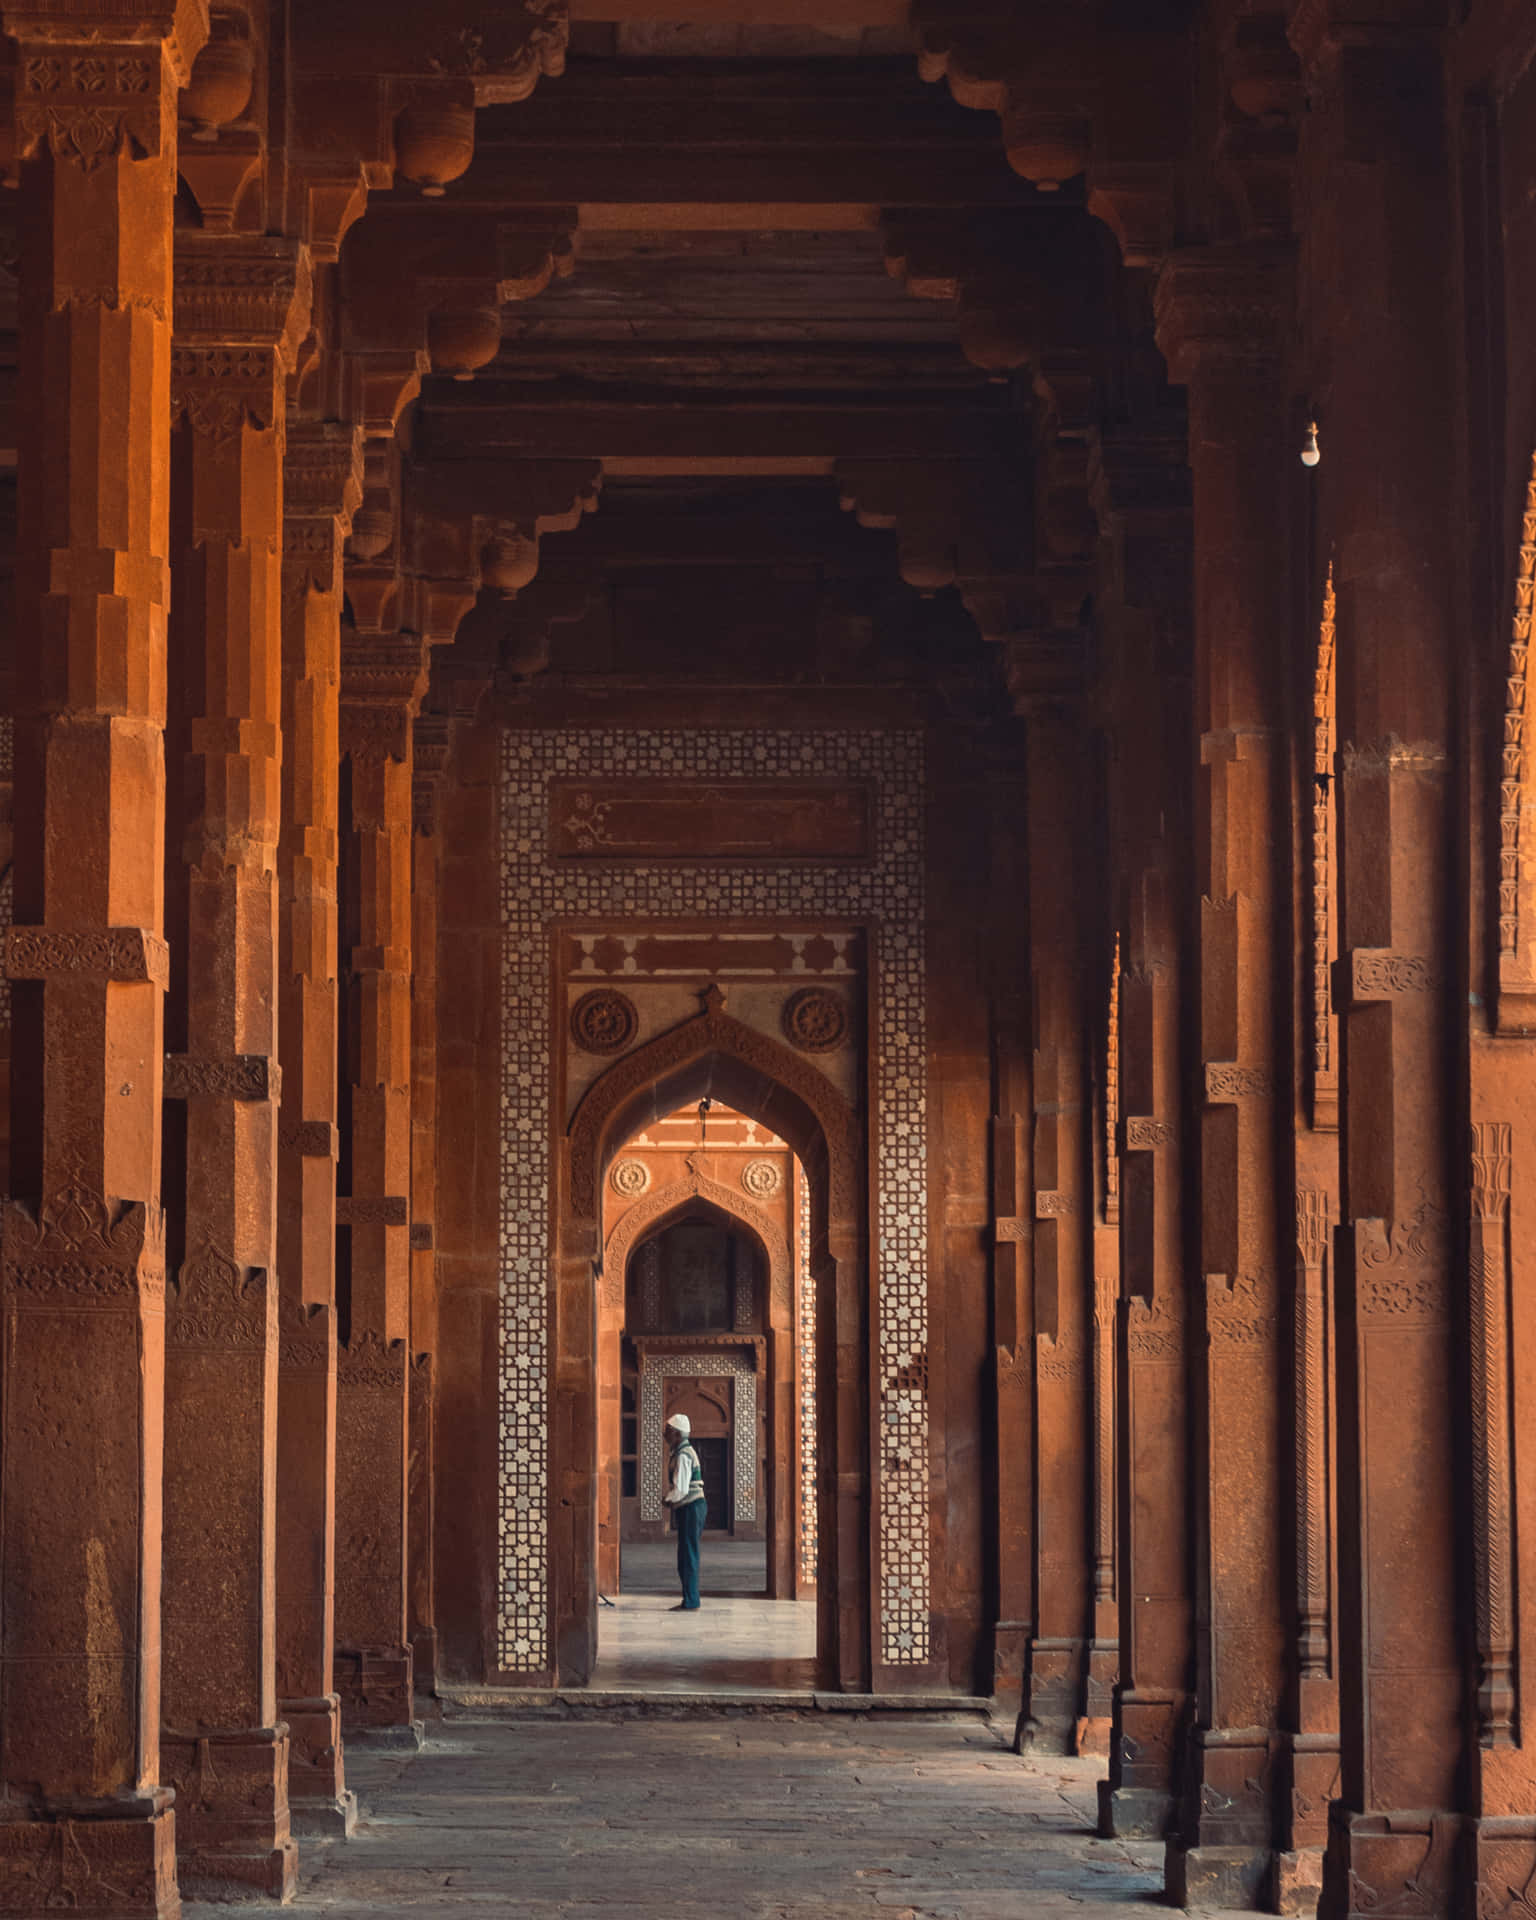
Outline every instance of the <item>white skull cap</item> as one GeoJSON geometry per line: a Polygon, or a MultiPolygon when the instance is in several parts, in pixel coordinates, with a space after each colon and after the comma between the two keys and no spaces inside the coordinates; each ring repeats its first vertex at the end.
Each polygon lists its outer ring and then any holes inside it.
{"type": "Polygon", "coordinates": [[[670,1428],[674,1428],[685,1437],[691,1435],[691,1424],[688,1416],[681,1414],[674,1414],[668,1418],[665,1424],[670,1428]]]}

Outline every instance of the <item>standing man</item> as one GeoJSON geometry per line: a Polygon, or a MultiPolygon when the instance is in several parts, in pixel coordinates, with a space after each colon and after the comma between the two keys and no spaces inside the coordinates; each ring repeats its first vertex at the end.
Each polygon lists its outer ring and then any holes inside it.
{"type": "Polygon", "coordinates": [[[686,1415],[674,1414],[665,1422],[672,1451],[670,1466],[671,1489],[664,1495],[665,1502],[672,1507],[678,1540],[677,1562],[683,1598],[672,1611],[699,1609],[700,1544],[706,1509],[701,1463],[691,1443],[691,1423],[686,1415]]]}

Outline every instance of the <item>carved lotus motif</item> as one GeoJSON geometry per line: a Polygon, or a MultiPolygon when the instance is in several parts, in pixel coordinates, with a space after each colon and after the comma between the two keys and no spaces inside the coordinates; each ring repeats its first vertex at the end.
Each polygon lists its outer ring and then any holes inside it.
{"type": "Polygon", "coordinates": [[[767,1198],[779,1192],[783,1183],[783,1170],[777,1162],[766,1159],[757,1159],[748,1162],[742,1171],[741,1180],[743,1188],[757,1199],[767,1198]]]}
{"type": "Polygon", "coordinates": [[[632,1001],[614,989],[603,988],[584,994],[571,1009],[570,1030],[575,1044],[584,1051],[604,1055],[622,1052],[633,1040],[638,1030],[638,1014],[632,1001]]]}
{"type": "Polygon", "coordinates": [[[617,1162],[611,1171],[610,1182],[615,1192],[625,1198],[635,1198],[647,1191],[651,1182],[650,1169],[639,1159],[625,1159],[617,1162]]]}
{"type": "Polygon", "coordinates": [[[840,994],[824,988],[805,988],[793,994],[783,1007],[782,1028],[787,1039],[801,1051],[817,1053],[834,1051],[844,1045],[848,1037],[849,1021],[847,1003],[840,994]]]}

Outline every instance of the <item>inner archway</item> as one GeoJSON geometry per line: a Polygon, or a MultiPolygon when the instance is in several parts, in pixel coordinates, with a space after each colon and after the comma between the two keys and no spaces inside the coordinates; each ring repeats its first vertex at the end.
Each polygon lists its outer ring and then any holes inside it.
{"type": "MultiPolygon", "coordinates": [[[[591,1435],[581,1451],[590,1469],[582,1481],[568,1475],[558,1492],[563,1525],[553,1555],[558,1654],[562,1684],[587,1684],[596,1657],[601,1563],[600,1326],[614,1283],[604,1242],[602,1194],[610,1170],[628,1141],[702,1101],[719,1102],[784,1143],[804,1170],[806,1246],[816,1302],[814,1350],[819,1409],[816,1470],[820,1576],[817,1586],[816,1682],[824,1688],[866,1691],[870,1667],[868,1405],[868,1299],[862,1137],[856,1116],[827,1078],[787,1048],[729,1016],[712,989],[700,1014],[624,1057],[589,1087],[572,1120],[565,1144],[559,1231],[560,1287],[556,1334],[557,1417],[566,1433],[591,1435]],[[581,1280],[597,1311],[575,1311],[581,1280]]],[[[714,1205],[720,1218],[742,1219],[741,1206],[704,1190],[712,1177],[700,1160],[691,1176],[698,1188],[661,1203],[649,1225],[661,1226],[683,1208],[714,1205]]],[[[767,1259],[771,1303],[774,1235],[756,1235],[767,1259]]]]}

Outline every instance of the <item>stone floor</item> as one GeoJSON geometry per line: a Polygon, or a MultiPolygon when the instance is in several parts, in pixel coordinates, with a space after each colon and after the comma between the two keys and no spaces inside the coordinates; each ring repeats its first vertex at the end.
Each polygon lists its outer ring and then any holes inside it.
{"type": "MultiPolygon", "coordinates": [[[[767,1585],[767,1547],[764,1541],[743,1541],[705,1537],[701,1549],[701,1595],[724,1594],[764,1597],[767,1585]]],[[[625,1542],[621,1549],[621,1586],[624,1593],[666,1593],[675,1601],[679,1592],[675,1540],[625,1542]]]]}
{"type": "MultiPolygon", "coordinates": [[[[784,1919],[788,1916],[920,1920],[1149,1920],[1168,1911],[1159,1901],[1161,1848],[1092,1839],[1096,1762],[1014,1758],[1003,1734],[978,1717],[811,1714],[674,1719],[590,1717],[435,1725],[422,1754],[348,1752],[348,1774],[364,1810],[352,1841],[303,1843],[296,1912],[359,1920],[392,1915],[564,1916],[568,1920],[784,1919]]],[[[187,1906],[188,1920],[213,1920],[215,1909],[187,1906]]]]}
{"type": "Polygon", "coordinates": [[[623,1592],[613,1607],[598,1610],[598,1658],[589,1683],[597,1689],[681,1689],[711,1691],[809,1690],[815,1685],[816,1613],[815,1603],[737,1598],[703,1599],[698,1612],[675,1612],[676,1589],[665,1594],[623,1592]]]}

